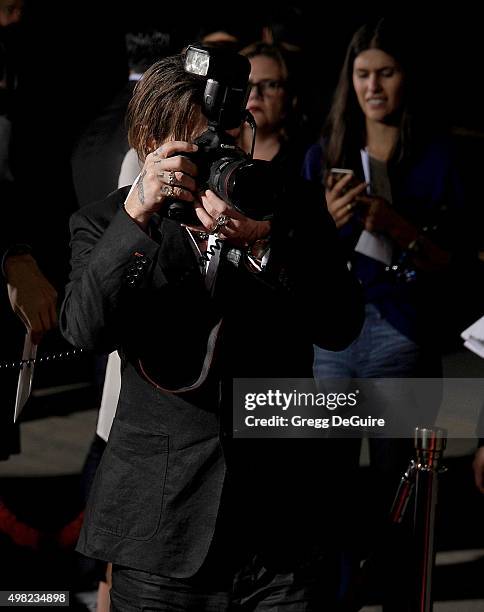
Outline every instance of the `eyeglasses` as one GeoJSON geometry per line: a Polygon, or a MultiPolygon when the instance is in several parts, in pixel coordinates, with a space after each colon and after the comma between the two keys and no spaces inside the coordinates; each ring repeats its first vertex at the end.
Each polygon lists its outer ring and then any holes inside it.
{"type": "Polygon", "coordinates": [[[255,86],[258,95],[262,97],[267,96],[272,96],[276,94],[276,92],[284,86],[284,81],[280,80],[265,79],[258,82],[253,82],[249,81],[250,92],[255,86]]]}

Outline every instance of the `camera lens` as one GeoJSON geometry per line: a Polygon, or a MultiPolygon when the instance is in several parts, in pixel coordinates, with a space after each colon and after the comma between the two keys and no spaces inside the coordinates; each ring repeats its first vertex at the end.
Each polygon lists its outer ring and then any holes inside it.
{"type": "Polygon", "coordinates": [[[228,202],[244,215],[256,220],[270,219],[273,215],[275,204],[278,198],[277,187],[280,183],[273,166],[269,161],[246,159],[222,158],[212,165],[210,174],[209,183],[212,189],[219,194],[221,198],[228,202]]]}

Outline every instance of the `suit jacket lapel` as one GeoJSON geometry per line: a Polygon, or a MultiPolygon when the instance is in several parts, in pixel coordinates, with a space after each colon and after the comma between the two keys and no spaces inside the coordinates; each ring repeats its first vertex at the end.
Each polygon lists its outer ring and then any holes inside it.
{"type": "Polygon", "coordinates": [[[172,282],[182,282],[189,279],[194,282],[203,284],[203,278],[200,272],[199,264],[189,242],[189,237],[185,229],[176,222],[156,215],[150,227],[150,234],[153,239],[160,244],[158,263],[167,279],[172,282]]]}

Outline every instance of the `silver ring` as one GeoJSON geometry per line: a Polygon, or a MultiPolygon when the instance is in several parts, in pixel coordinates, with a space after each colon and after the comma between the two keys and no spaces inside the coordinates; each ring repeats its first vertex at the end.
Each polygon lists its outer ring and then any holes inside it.
{"type": "Polygon", "coordinates": [[[226,226],[229,221],[230,218],[227,216],[222,214],[218,216],[216,220],[216,226],[217,228],[226,226]]]}
{"type": "Polygon", "coordinates": [[[217,217],[217,218],[214,225],[210,231],[210,234],[215,234],[218,232],[219,228],[226,226],[230,219],[228,216],[222,214],[217,217]]]}
{"type": "Polygon", "coordinates": [[[169,171],[168,176],[168,184],[171,186],[175,185],[176,179],[175,172],[173,171],[169,171]]]}
{"type": "Polygon", "coordinates": [[[173,185],[166,185],[166,184],[162,186],[161,190],[162,194],[168,197],[173,197],[174,195],[174,189],[173,185]]]}

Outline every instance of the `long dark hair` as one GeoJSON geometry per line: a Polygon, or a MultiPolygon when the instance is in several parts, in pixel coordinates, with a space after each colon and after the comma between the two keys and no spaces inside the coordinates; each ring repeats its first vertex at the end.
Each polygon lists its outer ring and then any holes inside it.
{"type": "Polygon", "coordinates": [[[369,49],[380,49],[395,59],[402,68],[404,75],[404,93],[399,118],[400,132],[398,142],[391,161],[397,164],[411,158],[416,140],[415,135],[414,82],[415,72],[408,44],[404,40],[400,29],[387,19],[380,19],[374,22],[365,24],[356,31],[349,44],[324,132],[327,136],[327,144],[325,154],[326,168],[336,166],[354,168],[359,162],[359,149],[366,147],[366,137],[365,118],[358,101],[353,85],[353,66],[357,55],[369,49]]]}

